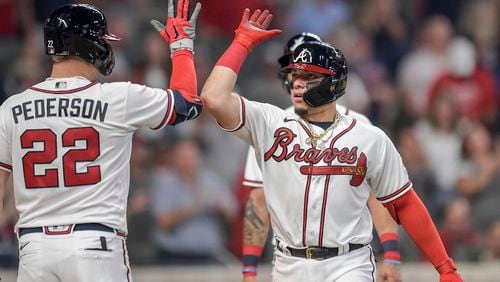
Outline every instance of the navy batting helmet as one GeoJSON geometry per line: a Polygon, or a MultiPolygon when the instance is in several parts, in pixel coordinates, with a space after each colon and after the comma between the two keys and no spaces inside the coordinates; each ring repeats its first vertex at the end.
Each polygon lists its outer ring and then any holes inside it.
{"type": "Polygon", "coordinates": [[[112,72],[114,65],[114,57],[112,49],[106,40],[113,41],[121,40],[114,35],[107,32],[107,23],[104,14],[97,8],[91,5],[83,4],[71,4],[62,6],[56,10],[46,19],[44,27],[44,39],[46,54],[60,56],[77,56],[94,65],[102,75],[108,75],[112,72]]]}
{"type": "Polygon", "coordinates": [[[278,77],[288,91],[290,91],[290,83],[287,77],[288,72],[284,69],[289,65],[293,52],[296,48],[296,47],[305,42],[319,41],[322,42],[324,41],[317,35],[313,33],[306,32],[302,32],[293,36],[289,39],[284,47],[284,52],[282,56],[278,60],[278,64],[279,62],[281,68],[278,73],[278,77]]]}
{"type": "Polygon", "coordinates": [[[299,69],[319,73],[326,74],[326,76],[321,82],[308,84],[307,89],[303,96],[303,100],[312,107],[318,107],[334,101],[345,94],[348,70],[344,53],[327,42],[315,42],[307,42],[298,46],[293,53],[292,59],[287,69],[299,69]]]}

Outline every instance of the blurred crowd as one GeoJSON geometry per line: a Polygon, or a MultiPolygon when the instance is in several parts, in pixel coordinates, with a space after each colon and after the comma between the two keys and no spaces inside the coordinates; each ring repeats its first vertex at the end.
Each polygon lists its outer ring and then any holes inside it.
{"type": "MultiPolygon", "coordinates": [[[[337,102],[365,114],[389,135],[399,150],[415,188],[431,213],[450,255],[457,261],[500,261],[500,33],[500,0],[402,0],[201,0],[203,7],[197,27],[195,57],[200,88],[217,60],[230,42],[244,8],[268,8],[276,15],[272,26],[283,29],[283,35],[256,48],[249,56],[240,74],[237,91],[245,97],[286,107],[290,103],[277,78],[278,59],[289,36],[305,31],[316,33],[345,52],[348,61],[349,73],[347,94],[337,102]]],[[[158,132],[143,130],[136,133],[131,160],[131,181],[128,212],[129,228],[128,244],[131,262],[135,264],[172,263],[230,263],[239,260],[241,244],[242,212],[248,192],[240,183],[247,145],[222,131],[210,117],[205,114],[197,120],[158,132]]],[[[101,77],[102,81],[128,81],[163,88],[168,87],[171,67],[167,45],[149,24],[150,19],[165,19],[167,0],[98,0],[85,2],[99,6],[107,16],[109,31],[124,39],[113,45],[117,65],[110,77],[101,77]]],[[[42,21],[59,5],[78,1],[56,0],[0,0],[0,102],[45,79],[50,74],[50,58],[44,55],[42,21]]],[[[17,245],[13,227],[17,219],[10,190],[0,216],[0,267],[15,266],[17,261],[17,245]]],[[[402,230],[402,262],[424,260],[402,230]]]]}

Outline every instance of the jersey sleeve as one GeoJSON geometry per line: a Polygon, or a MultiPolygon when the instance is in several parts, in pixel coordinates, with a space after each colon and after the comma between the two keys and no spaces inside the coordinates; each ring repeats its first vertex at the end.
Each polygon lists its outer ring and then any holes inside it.
{"type": "Polygon", "coordinates": [[[372,191],[373,191],[379,201],[386,203],[398,198],[410,190],[412,185],[409,179],[407,171],[398,152],[388,136],[383,133],[380,133],[383,135],[380,141],[380,146],[376,149],[380,151],[376,162],[378,164],[371,175],[371,179],[369,179],[372,191]]]}
{"type": "Polygon", "coordinates": [[[11,143],[8,135],[8,131],[5,122],[8,120],[5,111],[6,107],[5,105],[2,107],[0,107],[0,169],[10,172],[12,171],[11,143]]]}
{"type": "MultiPolygon", "coordinates": [[[[281,109],[272,105],[248,100],[240,96],[238,96],[240,100],[240,123],[234,128],[230,129],[221,127],[225,131],[230,133],[241,139],[258,150],[265,142],[268,132],[272,125],[279,121],[280,113],[285,112],[281,109]]],[[[239,94],[233,93],[234,96],[239,94]]]]}
{"type": "Polygon", "coordinates": [[[244,176],[242,184],[247,187],[263,187],[263,185],[262,174],[257,162],[254,148],[250,146],[247,155],[247,157],[244,170],[244,176]]]}
{"type": "Polygon", "coordinates": [[[141,85],[131,83],[128,88],[128,92],[126,97],[125,120],[126,124],[137,128],[144,127],[149,127],[155,130],[162,128],[174,118],[174,96],[172,91],[156,88],[152,88],[141,85]]]}

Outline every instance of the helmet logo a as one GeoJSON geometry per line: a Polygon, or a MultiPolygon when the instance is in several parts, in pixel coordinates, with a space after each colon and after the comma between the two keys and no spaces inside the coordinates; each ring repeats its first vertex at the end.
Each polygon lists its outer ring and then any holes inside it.
{"type": "Polygon", "coordinates": [[[307,49],[303,49],[297,57],[293,59],[294,63],[300,62],[303,63],[308,64],[312,63],[312,56],[311,51],[307,49]]]}

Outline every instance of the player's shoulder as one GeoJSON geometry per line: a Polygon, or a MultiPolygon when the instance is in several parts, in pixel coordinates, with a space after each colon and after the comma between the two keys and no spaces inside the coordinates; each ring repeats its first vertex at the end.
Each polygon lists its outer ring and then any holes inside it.
{"type": "Polygon", "coordinates": [[[281,108],[275,105],[268,103],[260,102],[246,99],[246,98],[242,96],[237,93],[233,93],[240,96],[244,103],[246,107],[253,107],[258,108],[262,111],[268,114],[279,116],[283,116],[288,115],[293,111],[288,111],[281,108]]]}
{"type": "Polygon", "coordinates": [[[29,92],[29,89],[28,89],[21,92],[16,93],[6,98],[2,104],[1,103],[0,108],[6,108],[10,106],[8,105],[12,105],[17,103],[26,96],[27,92],[29,92]]]}
{"type": "Polygon", "coordinates": [[[356,134],[357,138],[362,139],[373,140],[373,141],[385,138],[386,134],[383,130],[376,126],[370,123],[361,122],[357,119],[350,115],[347,115],[341,112],[339,112],[340,117],[342,122],[344,123],[347,128],[352,127],[353,134],[356,134]]]}
{"type": "Polygon", "coordinates": [[[340,104],[336,104],[336,108],[338,112],[351,117],[362,123],[371,124],[372,124],[368,117],[365,115],[361,113],[355,111],[344,106],[340,104]]]}

